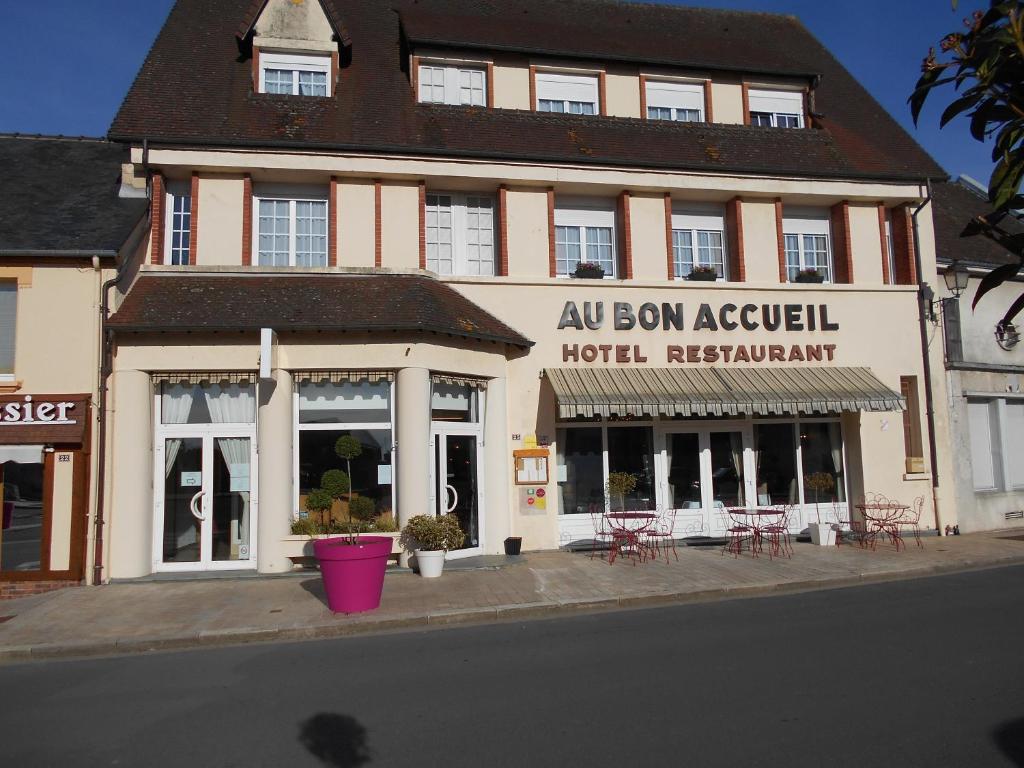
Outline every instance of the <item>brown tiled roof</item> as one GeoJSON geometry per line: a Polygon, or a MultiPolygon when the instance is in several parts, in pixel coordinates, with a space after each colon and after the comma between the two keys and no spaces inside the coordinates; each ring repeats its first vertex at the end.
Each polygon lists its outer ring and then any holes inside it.
{"type": "MultiPolygon", "coordinates": [[[[968,266],[987,267],[1019,262],[1015,256],[988,238],[981,235],[966,237],[960,236],[970,220],[976,216],[988,213],[993,209],[986,196],[963,182],[938,183],[933,186],[933,212],[937,258],[940,264],[947,264],[956,259],[968,266]]],[[[1001,226],[1015,233],[1024,232],[1024,227],[1011,219],[1004,219],[1001,226]]]]}
{"type": "Polygon", "coordinates": [[[268,327],[278,331],[399,332],[423,332],[529,347],[533,343],[450,287],[425,275],[379,274],[185,274],[178,272],[142,273],[108,324],[115,330],[145,332],[170,331],[244,331],[268,327]]]}
{"type": "Polygon", "coordinates": [[[746,173],[897,180],[945,178],[945,173],[796,19],[788,16],[590,0],[398,0],[394,5],[373,0],[321,0],[344,22],[352,41],[351,62],[342,68],[335,95],[325,99],[253,94],[250,62],[239,54],[235,33],[251,19],[253,0],[178,0],[111,127],[110,136],[119,140],[230,146],[317,148],[326,150],[398,152],[442,156],[746,173]],[[418,105],[409,82],[401,23],[407,35],[428,43],[507,50],[549,50],[569,56],[609,61],[659,61],[700,71],[729,69],[757,76],[769,73],[822,77],[815,99],[823,129],[775,129],[746,126],[674,124],[641,120],[418,105]]]}

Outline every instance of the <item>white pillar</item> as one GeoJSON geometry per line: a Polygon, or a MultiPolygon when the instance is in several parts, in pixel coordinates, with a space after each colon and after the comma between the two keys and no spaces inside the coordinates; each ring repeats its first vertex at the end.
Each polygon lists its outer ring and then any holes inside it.
{"type": "Polygon", "coordinates": [[[153,569],[154,548],[153,539],[154,510],[153,499],[153,390],[148,373],[136,370],[115,370],[111,376],[110,424],[112,434],[111,451],[108,457],[111,480],[107,501],[105,532],[109,543],[109,556],[104,569],[104,578],[135,578],[150,574],[153,569]]]}
{"type": "Polygon", "coordinates": [[[258,517],[257,566],[260,573],[278,573],[290,571],[293,564],[283,551],[282,538],[289,535],[293,509],[293,388],[291,375],[285,370],[274,370],[271,380],[259,382],[258,461],[258,517]]]}
{"type": "Polygon", "coordinates": [[[511,510],[509,500],[511,461],[507,423],[507,390],[505,378],[496,378],[488,382],[485,398],[484,453],[484,475],[485,503],[483,511],[485,518],[485,552],[499,554],[503,552],[504,539],[511,535],[511,510]]]}
{"type": "MultiPolygon", "coordinates": [[[[402,528],[411,517],[429,512],[430,488],[430,423],[431,415],[429,370],[422,368],[404,368],[399,370],[396,379],[396,404],[397,516],[398,524],[402,528]]],[[[403,553],[402,563],[407,566],[407,556],[403,553]]]]}

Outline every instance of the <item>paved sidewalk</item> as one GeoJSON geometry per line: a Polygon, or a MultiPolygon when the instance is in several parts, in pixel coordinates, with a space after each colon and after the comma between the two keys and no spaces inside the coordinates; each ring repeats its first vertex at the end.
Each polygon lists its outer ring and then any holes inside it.
{"type": "Polygon", "coordinates": [[[785,590],[820,589],[978,568],[1024,563],[1024,540],[1013,539],[1023,531],[924,539],[925,546],[896,553],[891,546],[880,544],[876,552],[851,546],[827,549],[797,542],[792,560],[723,556],[719,548],[678,548],[679,560],[632,565],[628,559],[611,564],[583,553],[541,552],[508,559],[506,565],[447,572],[441,579],[427,580],[407,572],[388,573],[380,610],[348,617],[329,613],[317,573],[276,577],[127,583],[73,589],[0,603],[0,662],[73,656],[103,655],[254,642],[299,640],[460,623],[475,623],[753,595],[785,590]]]}

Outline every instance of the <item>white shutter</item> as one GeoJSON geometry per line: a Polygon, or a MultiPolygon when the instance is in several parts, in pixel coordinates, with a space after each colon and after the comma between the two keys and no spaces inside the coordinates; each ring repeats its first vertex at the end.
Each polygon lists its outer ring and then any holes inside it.
{"type": "Polygon", "coordinates": [[[785,208],[783,218],[783,229],[785,234],[830,235],[830,219],[828,210],[809,208],[785,208]]]}
{"type": "Polygon", "coordinates": [[[968,402],[968,414],[971,452],[974,486],[975,490],[992,490],[997,487],[996,478],[996,469],[993,454],[993,436],[991,427],[990,404],[986,401],[968,402]]]}
{"type": "Polygon", "coordinates": [[[672,229],[717,231],[725,232],[724,211],[720,206],[694,206],[673,207],[672,220],[672,229]]]}
{"type": "Polygon", "coordinates": [[[681,83],[661,81],[646,81],[646,97],[648,107],[655,107],[697,110],[703,113],[704,103],[704,86],[688,83],[681,83]]]}
{"type": "Polygon", "coordinates": [[[1007,400],[1006,405],[1005,433],[1009,481],[1008,485],[1012,488],[1024,488],[1024,401],[1014,400],[1007,400]]]}
{"type": "Polygon", "coordinates": [[[761,112],[803,115],[804,110],[803,103],[803,93],[794,91],[780,91],[758,90],[750,89],[749,94],[749,111],[754,112],[761,112]]]}
{"type": "Polygon", "coordinates": [[[0,282],[0,375],[10,376],[14,374],[16,329],[17,291],[17,283],[13,281],[0,282]]]}
{"type": "Polygon", "coordinates": [[[558,74],[554,73],[537,73],[536,78],[536,95],[538,100],[547,100],[598,103],[598,78],[595,76],[558,74]]]}

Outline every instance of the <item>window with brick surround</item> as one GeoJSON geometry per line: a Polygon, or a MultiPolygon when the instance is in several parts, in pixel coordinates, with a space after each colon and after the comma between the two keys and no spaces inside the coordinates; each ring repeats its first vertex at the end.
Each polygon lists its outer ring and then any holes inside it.
{"type": "Polygon", "coordinates": [[[549,112],[594,115],[599,113],[599,87],[597,75],[580,75],[549,72],[536,72],[536,110],[542,112],[549,112]]]}
{"type": "Polygon", "coordinates": [[[442,275],[482,275],[489,276],[495,274],[495,199],[484,195],[453,193],[428,193],[425,198],[426,268],[442,275]]]}
{"type": "Polygon", "coordinates": [[[804,95],[802,91],[750,89],[748,93],[748,99],[751,124],[769,127],[798,128],[804,127],[804,95]]]}
{"type": "Polygon", "coordinates": [[[328,204],[326,191],[322,195],[318,193],[283,194],[277,190],[262,190],[254,194],[253,204],[254,210],[253,223],[255,248],[257,255],[256,263],[260,266],[279,266],[318,267],[327,266],[328,236],[328,204]]]}
{"type": "Polygon", "coordinates": [[[698,206],[674,207],[672,215],[672,237],[674,277],[686,279],[696,266],[714,268],[718,280],[725,280],[728,273],[724,210],[719,206],[698,206]]]}
{"type": "Polygon", "coordinates": [[[261,52],[259,59],[259,92],[270,94],[327,97],[331,95],[330,75],[331,71],[331,60],[329,56],[301,54],[288,54],[261,52]]]}
{"type": "Polygon", "coordinates": [[[814,270],[823,277],[824,282],[832,282],[834,278],[832,261],[829,211],[824,209],[787,209],[783,217],[783,234],[787,277],[790,282],[796,282],[800,273],[814,270]]]}
{"type": "Polygon", "coordinates": [[[555,214],[555,239],[556,275],[571,276],[580,262],[600,265],[606,278],[617,277],[616,229],[616,218],[615,205],[610,201],[584,199],[556,201],[555,214]]]}
{"type": "Polygon", "coordinates": [[[646,80],[644,84],[647,108],[647,118],[654,120],[667,120],[689,122],[702,122],[704,118],[704,85],[700,84],[653,80],[646,80]]]}
{"type": "Polygon", "coordinates": [[[485,68],[460,65],[449,65],[438,63],[425,63],[418,66],[418,98],[421,103],[430,103],[473,106],[487,106],[487,77],[485,68]]]}

